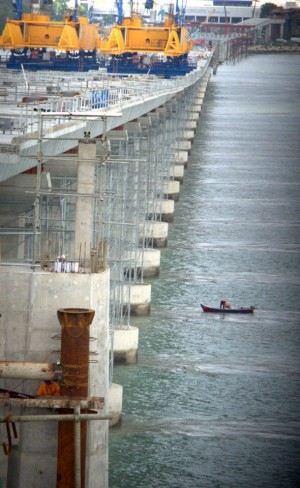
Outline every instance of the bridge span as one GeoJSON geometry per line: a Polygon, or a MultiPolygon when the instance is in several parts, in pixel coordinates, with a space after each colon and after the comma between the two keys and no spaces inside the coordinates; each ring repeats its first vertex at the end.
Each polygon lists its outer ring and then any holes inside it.
{"type": "MultiPolygon", "coordinates": [[[[88,432],[86,447],[86,485],[90,488],[108,488],[108,425],[119,423],[122,413],[122,385],[113,384],[113,362],[136,363],[138,351],[138,329],[130,325],[130,316],[150,314],[151,285],[147,279],[159,276],[161,249],[168,244],[168,227],[172,222],[201,109],[210,77],[210,58],[199,61],[198,69],[184,77],[167,80],[149,76],[124,78],[99,72],[85,74],[1,72],[0,159],[0,234],[1,245],[0,293],[1,315],[0,321],[1,355],[5,365],[1,370],[1,388],[34,398],[41,379],[56,379],[63,389],[69,382],[66,371],[71,368],[61,360],[61,327],[56,314],[60,308],[95,310],[95,316],[90,326],[90,356],[88,380],[89,405],[99,413],[93,419],[91,415],[79,416],[86,405],[81,399],[67,399],[79,421],[86,419],[88,432]]],[[[5,409],[23,406],[22,415],[18,417],[18,439],[12,458],[0,457],[0,476],[3,486],[49,488],[56,485],[56,451],[57,423],[45,413],[45,408],[60,409],[67,398],[41,401],[4,396],[0,400],[1,420],[5,421],[5,409]]],[[[80,363],[75,368],[80,378],[80,363]]],[[[78,462],[74,464],[78,476],[78,462]]]]}

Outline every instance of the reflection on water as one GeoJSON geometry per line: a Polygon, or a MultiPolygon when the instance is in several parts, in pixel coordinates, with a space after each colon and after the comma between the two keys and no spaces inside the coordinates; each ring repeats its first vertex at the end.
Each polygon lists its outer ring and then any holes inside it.
{"type": "Polygon", "coordinates": [[[175,222],[169,226],[168,248],[161,252],[161,277],[152,281],[151,317],[131,318],[131,324],[140,328],[138,365],[115,367],[114,382],[122,384],[124,389],[122,425],[110,431],[110,488],[295,488],[300,486],[300,417],[300,332],[300,265],[299,260],[300,238],[300,145],[299,141],[300,115],[299,83],[300,75],[300,57],[287,55],[252,56],[236,65],[222,65],[209,87],[178,202],[175,206],[175,222]],[[227,316],[202,314],[199,303],[216,306],[222,297],[237,306],[256,305],[254,316],[227,316]]]}

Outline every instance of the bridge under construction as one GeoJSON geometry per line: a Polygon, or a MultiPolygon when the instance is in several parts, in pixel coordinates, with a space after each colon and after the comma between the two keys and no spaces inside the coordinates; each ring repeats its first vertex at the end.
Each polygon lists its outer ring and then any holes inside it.
{"type": "Polygon", "coordinates": [[[148,76],[121,77],[98,71],[85,73],[1,71],[0,155],[1,287],[1,316],[0,320],[1,346],[1,428],[5,441],[5,452],[0,455],[0,476],[4,486],[53,488],[58,478],[61,486],[107,487],[108,457],[108,427],[120,421],[122,410],[122,386],[113,383],[113,362],[136,363],[138,351],[138,329],[130,325],[130,316],[150,314],[151,304],[151,285],[146,278],[159,276],[161,249],[167,246],[169,226],[173,220],[175,208],[210,76],[211,52],[207,59],[198,60],[198,67],[189,74],[171,80],[148,76]],[[60,395],[53,397],[36,397],[40,381],[56,381],[60,388],[60,395]],[[84,352],[77,352],[76,337],[85,336],[84,352]],[[64,444],[72,446],[66,453],[64,444]]]}

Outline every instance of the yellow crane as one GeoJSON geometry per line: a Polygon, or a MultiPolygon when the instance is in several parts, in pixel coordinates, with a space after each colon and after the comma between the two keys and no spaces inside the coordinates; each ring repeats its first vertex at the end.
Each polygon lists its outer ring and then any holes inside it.
{"type": "MultiPolygon", "coordinates": [[[[103,66],[103,59],[99,59],[99,54],[109,55],[121,65],[123,60],[127,65],[129,60],[133,61],[133,55],[147,53],[158,53],[167,57],[169,63],[177,64],[176,73],[189,72],[192,68],[187,61],[188,54],[193,48],[193,42],[187,39],[187,30],[183,24],[185,8],[180,9],[176,0],[175,13],[172,4],[165,18],[163,25],[143,23],[141,14],[131,11],[131,16],[123,19],[123,0],[116,0],[118,11],[117,21],[114,25],[107,40],[101,39],[98,33],[98,25],[91,23],[91,15],[87,18],[78,16],[78,0],[75,0],[75,9],[66,16],[62,22],[52,21],[47,10],[53,0],[32,0],[31,13],[22,13],[22,0],[13,0],[17,7],[17,14],[15,19],[9,19],[6,24],[0,40],[0,48],[11,50],[10,61],[6,64],[10,68],[19,68],[23,65],[32,69],[60,69],[69,71],[76,70],[98,69],[100,62],[103,66]]],[[[154,0],[146,0],[145,9],[153,9],[154,0]]]]}
{"type": "Polygon", "coordinates": [[[47,48],[65,51],[80,51],[78,50],[93,51],[99,47],[100,40],[97,25],[89,23],[88,18],[78,16],[77,0],[73,12],[65,16],[63,22],[52,21],[47,11],[47,7],[52,4],[52,0],[41,0],[37,3],[31,3],[31,13],[22,13],[22,4],[21,0],[17,0],[15,4],[16,6],[16,19],[8,19],[0,39],[0,48],[14,50],[47,48]]]}
{"type": "MultiPolygon", "coordinates": [[[[118,15],[118,19],[116,23],[113,27],[108,40],[102,40],[100,43],[100,50],[104,53],[111,55],[122,55],[126,53],[160,53],[170,57],[178,57],[187,55],[193,48],[193,43],[187,39],[187,29],[178,22],[177,14],[178,10],[174,13],[171,8],[165,16],[164,26],[155,26],[148,24],[143,24],[141,14],[136,12],[131,12],[131,16],[127,18],[123,18],[122,5],[122,0],[117,0],[118,15]]],[[[153,0],[146,0],[146,8],[151,8],[153,5],[153,0]]]]}

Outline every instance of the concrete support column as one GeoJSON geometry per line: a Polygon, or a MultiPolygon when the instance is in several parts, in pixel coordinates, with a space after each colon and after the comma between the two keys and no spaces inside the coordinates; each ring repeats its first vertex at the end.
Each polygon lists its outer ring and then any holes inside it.
{"type": "Polygon", "coordinates": [[[143,256],[143,262],[141,257],[138,261],[138,267],[139,265],[138,271],[142,266],[143,268],[143,274],[144,278],[149,278],[158,277],[160,272],[160,261],[161,251],[157,249],[153,249],[147,248],[149,249],[144,249],[143,256]]]}
{"type": "Polygon", "coordinates": [[[127,284],[125,283],[122,288],[123,290],[123,304],[130,304],[130,312],[131,316],[144,316],[150,314],[151,292],[151,284],[141,283],[133,283],[127,284]]]}
{"type": "Polygon", "coordinates": [[[161,217],[161,221],[164,222],[169,222],[169,223],[174,221],[174,200],[170,199],[165,199],[167,200],[161,200],[156,202],[156,206],[157,212],[161,217]]]}
{"type": "Polygon", "coordinates": [[[184,130],[183,137],[191,141],[193,141],[195,133],[195,131],[193,130],[186,130],[185,132],[184,130]]]}
{"type": "Polygon", "coordinates": [[[109,422],[109,428],[119,424],[122,418],[122,410],[123,390],[123,386],[115,383],[112,383],[109,388],[108,401],[108,411],[111,418],[109,422]]]}
{"type": "Polygon", "coordinates": [[[182,165],[177,165],[172,168],[171,167],[170,176],[175,179],[174,180],[179,182],[181,184],[183,183],[184,175],[184,166],[182,165]]]}
{"type": "MultiPolygon", "coordinates": [[[[54,364],[59,357],[59,344],[52,339],[60,333],[60,328],[55,311],[60,308],[92,308],[96,310],[95,318],[90,328],[90,333],[94,340],[91,344],[91,350],[98,352],[97,361],[89,364],[89,396],[105,397],[103,415],[107,413],[106,407],[108,390],[109,348],[108,326],[109,322],[109,269],[99,273],[51,273],[37,270],[33,271],[30,267],[22,266],[22,270],[16,267],[1,267],[0,278],[0,287],[3,292],[0,296],[0,308],[2,316],[0,323],[1,344],[0,349],[2,360],[40,362],[48,356],[54,364]],[[18,284],[18,293],[15,291],[18,284]]],[[[52,488],[56,486],[57,422],[17,423],[19,445],[8,465],[6,455],[0,459],[0,480],[4,479],[6,470],[11,481],[10,488],[52,488]]],[[[108,487],[108,457],[108,421],[95,421],[88,422],[87,463],[86,469],[87,481],[86,485],[90,488],[108,487]]],[[[40,382],[30,380],[18,382],[6,379],[2,387],[35,396],[40,382]]],[[[44,409],[29,409],[24,409],[24,414],[44,414],[44,409]]],[[[0,409],[4,416],[4,409],[0,409]]]]}
{"type": "Polygon", "coordinates": [[[209,81],[209,79],[204,79],[197,94],[198,95],[204,99],[206,92],[209,81]]]}
{"type": "MultiPolygon", "coordinates": [[[[95,171],[96,149],[96,140],[80,140],[79,147],[77,173],[77,192],[82,195],[77,197],[76,205],[75,228],[75,257],[79,256],[80,252],[80,246],[85,246],[86,248],[87,256],[89,256],[92,243],[93,221],[93,213],[94,201],[93,196],[95,192],[95,171]]],[[[81,250],[81,256],[82,258],[83,249],[81,250]]]]}
{"type": "Polygon", "coordinates": [[[161,222],[173,222],[174,220],[174,200],[169,199],[166,199],[162,200],[157,200],[153,202],[149,202],[150,206],[153,210],[153,211],[148,213],[148,219],[154,219],[156,215],[157,216],[160,217],[161,222]]]}
{"type": "Polygon", "coordinates": [[[164,182],[164,189],[163,187],[164,195],[168,198],[166,199],[171,199],[175,201],[175,202],[179,201],[180,183],[179,181],[172,180],[168,180],[170,181],[164,182]]]}
{"type": "MultiPolygon", "coordinates": [[[[192,145],[190,140],[184,140],[182,139],[178,141],[179,146],[179,150],[188,151],[190,151],[191,147],[191,145],[192,145]]],[[[198,113],[197,114],[198,116],[198,113]]]]}
{"type": "Polygon", "coordinates": [[[203,98],[197,98],[196,100],[195,98],[195,103],[192,109],[192,111],[201,112],[203,102],[203,98]]]}
{"type": "Polygon", "coordinates": [[[197,125],[195,121],[193,120],[187,120],[187,121],[186,125],[187,129],[196,129],[197,127],[197,125]]]}
{"type": "Polygon", "coordinates": [[[196,121],[198,121],[200,113],[199,111],[192,111],[189,115],[189,120],[196,121]]]}
{"type": "MultiPolygon", "coordinates": [[[[188,155],[189,155],[188,151],[186,151],[180,150],[177,155],[176,160],[176,164],[181,165],[182,165],[185,167],[187,167],[188,163],[188,155]]],[[[195,124],[197,124],[197,122],[195,119],[195,124]]]]}
{"type": "Polygon", "coordinates": [[[115,363],[132,364],[136,363],[137,359],[138,351],[138,344],[139,328],[130,326],[126,328],[116,328],[114,331],[114,344],[113,348],[114,360],[115,363]]]}
{"type": "Polygon", "coordinates": [[[146,236],[148,240],[152,243],[152,247],[155,248],[162,248],[167,247],[168,227],[168,223],[164,222],[158,222],[152,221],[154,222],[150,222],[149,229],[146,236]]]}

